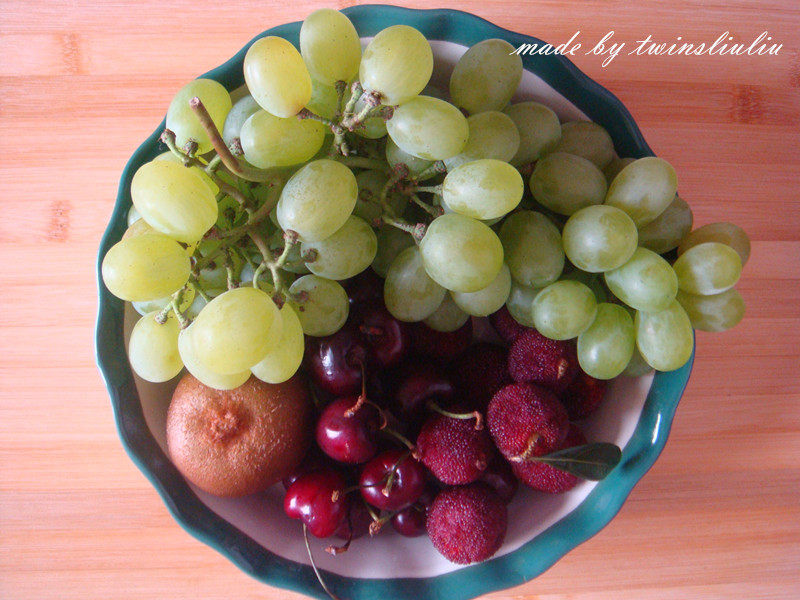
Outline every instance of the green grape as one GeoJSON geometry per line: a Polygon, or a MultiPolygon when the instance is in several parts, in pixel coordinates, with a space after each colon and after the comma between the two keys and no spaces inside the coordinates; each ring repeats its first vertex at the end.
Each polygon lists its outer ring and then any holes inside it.
{"type": "Polygon", "coordinates": [[[201,363],[216,372],[224,374],[234,374],[247,370],[262,359],[280,340],[282,324],[279,311],[269,295],[262,290],[247,286],[231,289],[216,297],[202,309],[192,324],[195,350],[201,363]]]}
{"type": "Polygon", "coordinates": [[[293,175],[283,188],[277,207],[277,216],[281,229],[296,231],[302,241],[313,242],[325,239],[338,230],[347,220],[354,209],[358,194],[358,189],[355,177],[349,168],[337,161],[326,159],[320,159],[307,164],[293,175]]]}
{"type": "MultiPolygon", "coordinates": [[[[187,169],[197,175],[208,185],[214,195],[216,195],[219,191],[219,187],[203,169],[198,166],[192,166],[187,169]]],[[[179,164],[185,169],[187,168],[183,163],[182,159],[169,150],[153,158],[153,162],[160,161],[167,161],[179,164]]]]}
{"type": "Polygon", "coordinates": [[[147,223],[157,230],[179,241],[190,244],[195,243],[215,224],[218,214],[218,208],[214,194],[204,181],[195,173],[175,162],[162,160],[146,163],[137,170],[131,183],[131,195],[134,205],[147,223]]]}
{"type": "Polygon", "coordinates": [[[563,271],[565,258],[561,235],[555,225],[541,213],[525,210],[521,210],[507,217],[504,221],[499,234],[504,249],[506,262],[515,281],[530,287],[543,287],[556,281],[563,271]]]}
{"type": "Polygon", "coordinates": [[[607,302],[613,298],[609,293],[603,282],[601,275],[584,271],[580,269],[574,269],[569,272],[561,275],[560,280],[577,281],[587,286],[593,293],[598,303],[603,302],[607,302]]]}
{"type": "Polygon", "coordinates": [[[132,226],[136,222],[142,220],[141,216],[137,210],[135,206],[132,205],[129,209],[127,215],[127,221],[128,227],[132,226]]]}
{"type": "Polygon", "coordinates": [[[506,303],[506,307],[513,318],[519,323],[527,327],[534,327],[533,312],[533,302],[536,297],[542,288],[534,288],[519,283],[512,278],[510,292],[506,303]]]}
{"type": "Polygon", "coordinates": [[[454,301],[450,294],[445,294],[444,298],[438,308],[428,317],[423,322],[432,329],[442,332],[452,332],[462,327],[469,319],[470,315],[463,311],[454,301]]]}
{"type": "Polygon", "coordinates": [[[686,313],[677,300],[673,300],[666,309],[654,312],[637,311],[635,318],[636,340],[637,346],[642,356],[649,365],[658,371],[671,371],[684,365],[690,359],[694,344],[694,336],[690,320],[686,313]]]}
{"type": "Polygon", "coordinates": [[[600,169],[606,167],[612,160],[615,153],[612,139],[605,129],[597,123],[586,121],[565,122],[561,127],[561,137],[553,152],[560,152],[578,156],[587,159],[600,169]]]}
{"type": "Polygon", "coordinates": [[[338,282],[311,274],[300,277],[289,287],[289,294],[298,299],[298,316],[305,335],[320,337],[330,335],[338,331],[346,322],[349,312],[349,300],[345,291],[338,282]]]}
{"type": "MultiPolygon", "coordinates": [[[[171,303],[171,296],[166,296],[155,300],[141,301],[142,302],[135,301],[131,303],[133,308],[142,316],[146,315],[154,311],[159,311],[171,303]]],[[[189,284],[182,295],[179,310],[185,312],[192,305],[195,297],[195,287],[189,284]]]]}
{"type": "Polygon", "coordinates": [[[732,248],[739,254],[743,268],[749,257],[751,249],[748,235],[739,227],[732,223],[720,222],[705,225],[688,234],[680,243],[678,247],[678,255],[681,255],[691,248],[700,244],[710,242],[715,242],[724,244],[732,248]]]}
{"type": "Polygon", "coordinates": [[[177,147],[182,148],[190,140],[194,140],[198,145],[197,154],[205,154],[213,148],[209,137],[189,103],[192,98],[197,97],[201,100],[217,129],[221,130],[232,104],[228,91],[219,83],[210,79],[197,79],[190,82],[180,89],[172,100],[167,111],[166,122],[166,128],[175,133],[177,147]]]}
{"type": "Polygon", "coordinates": [[[464,53],[453,68],[449,83],[450,96],[455,104],[472,114],[494,110],[501,110],[506,106],[517,89],[521,80],[523,68],[521,57],[514,52],[514,47],[503,39],[488,39],[475,44],[464,53]]]}
{"type": "Polygon", "coordinates": [[[207,299],[201,294],[196,294],[192,303],[185,311],[184,313],[186,317],[193,320],[208,303],[212,299],[227,291],[227,288],[204,288],[204,292],[208,299],[207,299]]]}
{"type": "Polygon", "coordinates": [[[302,242],[301,247],[301,255],[314,254],[313,260],[308,260],[307,265],[310,271],[315,274],[328,279],[337,280],[349,279],[369,267],[374,259],[377,252],[377,237],[370,225],[360,217],[350,216],[343,226],[333,234],[324,240],[315,242],[302,242]]]}
{"type": "Polygon", "coordinates": [[[678,288],[678,279],[675,272],[668,262],[652,251],[639,247],[625,264],[615,269],[605,272],[604,277],[606,284],[612,293],[626,304],[634,309],[644,311],[658,311],[667,308],[675,298],[678,288]]]}
{"type": "Polygon", "coordinates": [[[598,205],[584,208],[574,213],[565,224],[562,234],[565,254],[570,261],[581,270],[591,272],[603,272],[622,266],[630,259],[637,247],[637,229],[631,218],[621,210],[607,205],[598,205]]]}
{"type": "Polygon", "coordinates": [[[454,213],[440,216],[432,221],[419,245],[419,249],[428,275],[441,286],[451,291],[464,292],[475,292],[488,286],[497,276],[503,264],[503,247],[497,235],[486,225],[476,220],[454,213]]]}
{"type": "Polygon", "coordinates": [[[300,30],[299,38],[301,54],[312,77],[332,87],[337,81],[350,81],[358,72],[361,55],[361,45],[357,31],[347,16],[337,10],[322,8],[313,12],[304,20],[300,30]]]}
{"type": "MultiPolygon", "coordinates": [[[[205,258],[213,254],[215,255],[210,262],[203,268],[199,272],[198,279],[203,288],[227,288],[227,278],[226,257],[225,253],[216,254],[220,246],[220,240],[207,239],[201,241],[198,245],[198,252],[201,258],[205,258]]],[[[231,253],[230,262],[234,276],[238,275],[242,265],[242,260],[237,254],[231,253]]]]}
{"type": "MultiPolygon", "coordinates": [[[[335,87],[321,83],[315,79],[312,79],[312,93],[311,98],[305,107],[315,114],[328,119],[333,119],[339,104],[338,94],[335,87]]],[[[325,134],[327,135],[332,133],[329,128],[326,128],[325,134]]]]}
{"type": "Polygon", "coordinates": [[[693,327],[704,331],[719,332],[732,328],[742,320],[745,312],[745,304],[740,294],[734,287],[719,294],[702,296],[692,294],[679,290],[676,298],[688,315],[693,327]]]}
{"type": "Polygon", "coordinates": [[[399,164],[404,164],[408,167],[410,175],[414,176],[424,171],[432,165],[433,161],[422,159],[407,153],[397,146],[391,138],[387,138],[385,151],[386,159],[390,166],[394,168],[399,164]]]}
{"type": "Polygon", "coordinates": [[[470,217],[483,220],[503,217],[517,207],[522,198],[525,186],[519,171],[508,163],[493,159],[479,159],[459,166],[447,174],[442,185],[442,195],[444,203],[455,212],[470,217]]]}
{"type": "Polygon", "coordinates": [[[162,234],[154,233],[136,236],[122,240],[110,248],[103,260],[101,271],[104,283],[110,292],[122,300],[135,301],[151,300],[170,295],[185,285],[190,275],[190,261],[183,248],[174,240],[162,234]]]}
{"type": "Polygon", "coordinates": [[[160,233],[146,222],[145,220],[140,218],[128,227],[123,234],[121,239],[125,239],[136,236],[145,234],[160,233]]]}
{"type": "Polygon", "coordinates": [[[244,124],[241,131],[241,143],[245,158],[250,163],[258,168],[285,167],[305,162],[315,155],[322,145],[325,135],[325,128],[323,124],[312,119],[280,118],[262,110],[252,115],[244,124]]]}
{"type": "Polygon", "coordinates": [[[441,306],[447,291],[429,276],[423,263],[421,252],[416,246],[412,246],[399,253],[391,264],[386,274],[384,286],[384,300],[387,310],[398,320],[408,322],[419,322],[429,317],[441,306]]]}
{"type": "Polygon", "coordinates": [[[181,359],[187,370],[204,385],[219,390],[229,390],[237,388],[246,382],[251,374],[249,370],[231,374],[220,374],[204,365],[200,360],[197,354],[194,338],[195,325],[193,324],[179,332],[178,347],[181,359]]]}
{"type": "Polygon", "coordinates": [[[616,304],[602,303],[597,305],[597,315],[589,328],[578,336],[577,347],[578,360],[582,370],[592,377],[605,380],[612,379],[623,372],[631,360],[635,346],[635,332],[633,320],[626,309],[616,304]]]}
{"type": "Polygon", "coordinates": [[[561,138],[561,125],[557,115],[548,107],[539,103],[531,101],[510,105],[502,111],[511,118],[518,130],[520,141],[519,148],[510,161],[514,165],[519,166],[533,162],[554,149],[561,138]]]}
{"type": "Polygon", "coordinates": [[[653,371],[653,369],[644,359],[638,349],[639,348],[634,347],[633,356],[624,370],[623,370],[622,375],[629,377],[639,377],[647,374],[653,371]]]}
{"type": "Polygon", "coordinates": [[[229,146],[235,138],[241,138],[241,133],[244,123],[254,114],[262,110],[261,108],[252,96],[247,94],[235,103],[227,115],[222,131],[223,141],[229,146]]]}
{"type": "Polygon", "coordinates": [[[563,280],[549,285],[541,290],[536,296],[532,305],[533,318],[536,329],[543,335],[551,339],[560,340],[575,338],[589,328],[594,320],[597,310],[597,304],[594,294],[586,285],[575,281],[563,280]]]}
{"type": "Polygon", "coordinates": [[[681,254],[672,266],[677,276],[679,288],[687,292],[699,295],[713,295],[721,293],[733,287],[739,279],[742,269],[742,262],[739,254],[730,246],[717,242],[705,242],[690,248],[681,254]]]}
{"type": "Polygon", "coordinates": [[[603,174],[593,163],[579,156],[564,153],[554,152],[538,160],[530,179],[530,187],[536,201],[554,212],[565,215],[570,215],[587,206],[602,204],[606,193],[606,183],[603,174]]]}
{"type": "Polygon", "coordinates": [[[638,237],[640,245],[660,254],[663,254],[677,247],[681,240],[685,238],[691,230],[693,219],[693,214],[688,204],[676,194],[672,203],[653,221],[639,229],[638,237]]]}
{"type": "Polygon", "coordinates": [[[467,117],[467,121],[469,133],[466,145],[459,154],[444,160],[447,170],[451,171],[461,165],[479,159],[495,159],[506,162],[510,162],[517,152],[520,142],[520,135],[513,120],[505,114],[497,111],[487,111],[467,117]]]}
{"type": "Polygon", "coordinates": [[[364,50],[359,69],[359,78],[365,90],[379,92],[383,103],[391,105],[401,104],[411,99],[420,93],[429,81],[433,68],[433,54],[429,42],[417,29],[404,25],[394,25],[379,32],[364,50]]]}
{"type": "Polygon", "coordinates": [[[630,215],[639,228],[656,219],[674,200],[677,190],[677,176],[672,166],[662,159],[655,157],[646,157],[637,160],[622,169],[609,186],[605,203],[623,210],[630,215]]]}
{"type": "Polygon", "coordinates": [[[304,353],[304,336],[302,327],[296,311],[292,306],[290,302],[286,302],[280,311],[282,327],[280,340],[267,354],[260,362],[251,367],[251,371],[257,378],[268,383],[276,384],[284,382],[293,376],[301,365],[304,353]]]}
{"type": "Polygon", "coordinates": [[[607,184],[610,186],[613,180],[622,169],[636,160],[633,158],[620,158],[615,154],[612,160],[603,170],[604,175],[606,178],[607,184]]]}
{"type": "Polygon", "coordinates": [[[471,316],[485,317],[499,310],[508,300],[511,289],[512,280],[508,266],[504,263],[496,278],[486,287],[476,292],[452,292],[453,300],[458,307],[471,316]]]}
{"type": "Polygon", "coordinates": [[[468,139],[469,129],[466,118],[455,106],[439,99],[426,96],[419,96],[397,107],[392,118],[387,123],[387,130],[390,137],[403,151],[414,156],[428,160],[443,160],[454,156],[462,151],[468,139]]]}
{"type": "Polygon", "coordinates": [[[182,370],[183,366],[178,349],[178,337],[180,330],[180,326],[175,316],[171,313],[163,324],[158,323],[155,318],[159,313],[155,311],[143,316],[135,325],[131,333],[128,350],[128,357],[134,371],[144,380],[156,383],[168,381],[174,377],[182,370]]]}
{"type": "Polygon", "coordinates": [[[301,55],[290,42],[280,37],[270,36],[257,40],[248,50],[245,56],[243,67],[245,80],[252,96],[262,108],[277,117],[285,118],[292,117],[308,104],[312,91],[311,77],[301,55]]]}
{"type": "Polygon", "coordinates": [[[399,254],[405,249],[415,245],[412,236],[405,232],[393,227],[386,226],[379,229],[377,236],[378,246],[376,255],[372,263],[372,269],[380,276],[385,278],[391,265],[399,254]]]}

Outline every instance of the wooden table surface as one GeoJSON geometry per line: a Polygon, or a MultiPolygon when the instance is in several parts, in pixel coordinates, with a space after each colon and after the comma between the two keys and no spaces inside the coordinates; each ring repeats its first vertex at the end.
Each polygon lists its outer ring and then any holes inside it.
{"type": "MultiPolygon", "coordinates": [[[[183,531],[172,519],[155,491],[130,461],[117,438],[110,403],[92,356],[96,307],[95,254],[114,202],[118,178],[127,158],[161,119],[174,91],[186,81],[223,62],[260,30],[301,18],[325,3],[306,0],[210,3],[194,1],[1,1],[0,21],[0,597],[20,599],[272,599],[301,597],[262,585],[183,531]]],[[[458,0],[438,4],[473,12],[499,25],[561,44],[579,29],[582,41],[594,43],[610,30],[629,47],[650,33],[655,39],[711,42],[725,30],[748,41],[766,29],[783,47],[777,56],[619,56],[604,69],[598,56],[576,55],[577,65],[616,94],[632,112],[654,150],[677,168],[682,196],[692,204],[696,224],[732,219],[751,235],[754,249],[739,287],[748,305],[747,317],[735,330],[722,334],[699,334],[696,364],[664,453],[608,527],[528,585],[491,595],[491,599],[786,599],[800,596],[800,205],[800,7],[795,0],[617,1],[504,1],[458,0]]]]}

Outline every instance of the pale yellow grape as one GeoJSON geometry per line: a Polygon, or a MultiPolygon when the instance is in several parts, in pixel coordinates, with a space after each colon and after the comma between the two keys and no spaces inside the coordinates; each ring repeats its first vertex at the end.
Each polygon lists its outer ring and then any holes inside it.
{"type": "Polygon", "coordinates": [[[645,311],[657,311],[662,310],[669,306],[676,296],[678,288],[678,278],[671,265],[659,255],[647,249],[639,247],[625,264],[617,268],[603,273],[606,284],[612,293],[626,304],[635,309],[645,311]]]}
{"type": "Polygon", "coordinates": [[[562,242],[562,237],[557,228],[548,218],[541,213],[525,210],[521,210],[507,217],[504,221],[499,234],[505,253],[505,260],[515,281],[530,287],[543,287],[556,281],[563,271],[565,258],[562,242]]]}
{"type": "Polygon", "coordinates": [[[694,344],[694,336],[690,320],[686,313],[677,300],[673,300],[666,309],[655,312],[649,312],[637,311],[635,318],[636,338],[637,346],[642,356],[649,365],[658,371],[670,371],[681,367],[690,359],[694,344]]]}
{"type": "Polygon", "coordinates": [[[162,160],[146,163],[137,170],[131,183],[131,196],[134,204],[144,220],[154,228],[174,239],[189,244],[197,242],[216,223],[218,206],[214,194],[200,176],[178,163],[162,160]]]}
{"type": "Polygon", "coordinates": [[[437,310],[423,321],[429,328],[442,332],[451,332],[456,330],[463,326],[471,316],[463,311],[454,301],[450,294],[445,294],[444,299],[437,310]]]}
{"type": "Polygon", "coordinates": [[[732,328],[742,320],[745,312],[745,304],[740,294],[734,287],[719,294],[703,296],[691,294],[679,289],[676,298],[688,315],[694,328],[712,332],[720,332],[732,328]]]}
{"type": "MultiPolygon", "coordinates": [[[[198,166],[187,167],[192,173],[197,174],[208,186],[215,196],[219,191],[219,187],[203,169],[198,166]]],[[[166,151],[154,158],[153,161],[167,161],[179,164],[183,167],[186,168],[183,164],[182,159],[177,156],[176,154],[171,151],[166,151]]]]}
{"type": "Polygon", "coordinates": [[[245,159],[258,168],[284,167],[299,164],[312,158],[322,145],[325,135],[325,128],[323,124],[312,119],[284,118],[277,117],[264,110],[260,110],[251,116],[244,124],[241,131],[241,143],[245,159]]]}
{"type": "Polygon", "coordinates": [[[171,313],[163,324],[158,323],[155,318],[158,314],[157,310],[143,316],[135,325],[131,333],[128,350],[128,357],[134,371],[144,380],[156,383],[168,381],[174,377],[182,370],[183,366],[178,349],[178,338],[180,327],[176,317],[171,313]]]}
{"type": "Polygon", "coordinates": [[[510,105],[502,111],[511,118],[518,130],[520,141],[518,149],[510,161],[514,165],[518,166],[530,163],[537,160],[554,149],[561,138],[561,125],[557,115],[548,107],[539,103],[531,101],[510,105]]]}
{"type": "Polygon", "coordinates": [[[554,212],[565,215],[570,215],[587,206],[602,204],[607,191],[605,178],[600,170],[592,163],[586,159],[578,156],[559,152],[554,152],[538,160],[530,179],[530,188],[536,201],[554,212]]]}
{"type": "Polygon", "coordinates": [[[283,188],[277,207],[277,216],[280,226],[284,231],[292,230],[298,233],[302,241],[313,242],[322,240],[330,236],[343,225],[354,209],[358,193],[358,186],[354,175],[348,167],[337,161],[326,159],[320,159],[307,164],[293,175],[283,188]]]}
{"type": "Polygon", "coordinates": [[[605,380],[612,379],[623,372],[632,358],[635,346],[635,332],[633,320],[626,309],[616,304],[602,303],[597,305],[597,314],[591,326],[578,336],[577,347],[578,360],[583,371],[592,377],[605,380]]]}
{"type": "Polygon", "coordinates": [[[503,264],[503,247],[497,235],[486,225],[474,219],[454,213],[439,216],[431,222],[419,246],[420,252],[427,272],[433,280],[446,289],[458,292],[475,292],[488,286],[497,276],[503,264]]]}
{"type": "Polygon", "coordinates": [[[417,29],[404,25],[394,25],[379,32],[364,50],[359,69],[359,78],[365,90],[379,92],[383,104],[396,105],[407,101],[420,93],[429,81],[433,68],[433,54],[429,42],[417,29]]]}
{"type": "Polygon", "coordinates": [[[188,328],[181,330],[178,337],[178,347],[181,359],[188,371],[203,384],[209,387],[220,390],[229,390],[237,388],[246,382],[252,374],[248,369],[237,373],[227,374],[220,374],[204,365],[197,356],[194,339],[195,324],[191,324],[188,328]]]}
{"type": "Polygon", "coordinates": [[[208,300],[200,294],[196,294],[193,301],[186,310],[184,314],[188,318],[193,320],[207,304],[212,299],[225,292],[228,288],[204,288],[204,293],[208,296],[208,300]]]}
{"type": "Polygon", "coordinates": [[[391,265],[399,254],[404,250],[414,245],[414,241],[411,235],[405,232],[390,226],[386,226],[379,229],[377,236],[378,246],[377,252],[371,266],[374,271],[380,276],[385,278],[391,265]]]}
{"type": "Polygon", "coordinates": [[[229,146],[234,139],[241,137],[241,131],[244,124],[253,114],[263,110],[251,95],[247,94],[240,99],[233,105],[226,118],[222,131],[223,141],[229,146]]]}
{"type": "Polygon", "coordinates": [[[450,96],[455,104],[472,114],[494,110],[501,110],[507,105],[520,83],[523,69],[521,56],[514,53],[514,47],[503,39],[488,39],[475,44],[462,55],[454,67],[449,82],[450,96]]]}
{"type": "Polygon", "coordinates": [[[533,302],[536,297],[542,288],[535,288],[523,285],[512,279],[510,292],[506,303],[506,307],[513,318],[519,323],[527,327],[534,327],[533,312],[533,302]]]}
{"type": "Polygon", "coordinates": [[[708,242],[715,242],[724,244],[734,249],[740,256],[742,268],[749,258],[751,248],[749,237],[741,228],[734,224],[725,222],[718,222],[705,225],[688,234],[680,243],[678,247],[678,255],[681,255],[691,248],[700,244],[708,242]]]}
{"type": "Polygon", "coordinates": [[[304,333],[296,311],[292,306],[290,302],[286,302],[280,310],[282,327],[280,340],[262,360],[251,367],[251,371],[257,378],[268,383],[277,384],[286,381],[296,373],[302,362],[304,351],[304,333]]]}
{"type": "Polygon", "coordinates": [[[623,370],[622,375],[629,377],[639,377],[647,374],[653,371],[653,369],[644,359],[638,349],[635,346],[632,357],[625,369],[623,370]]]}
{"type": "Polygon", "coordinates": [[[390,166],[394,168],[399,164],[404,164],[408,167],[410,175],[417,175],[424,171],[432,165],[433,161],[416,157],[402,150],[391,138],[387,138],[385,151],[386,159],[390,166]]]}
{"type": "Polygon", "coordinates": [[[571,271],[562,274],[560,279],[565,280],[577,281],[587,286],[593,292],[598,303],[603,302],[607,302],[611,297],[603,282],[602,275],[588,272],[578,269],[572,269],[571,271]]]}
{"type": "Polygon", "coordinates": [[[487,111],[467,117],[467,121],[469,132],[467,142],[459,154],[445,160],[445,167],[450,171],[463,164],[479,159],[495,159],[509,163],[515,155],[520,145],[520,136],[516,126],[511,118],[505,114],[497,111],[487,111]]]}
{"type": "Polygon", "coordinates": [[[131,206],[128,211],[127,216],[127,223],[129,227],[133,225],[136,221],[142,220],[140,215],[136,209],[135,206],[131,206]]]}
{"type": "Polygon", "coordinates": [[[313,12],[304,20],[300,30],[299,38],[301,54],[312,77],[332,87],[337,81],[350,81],[358,72],[361,56],[361,46],[358,34],[352,23],[343,13],[329,8],[322,8],[313,12]]]}
{"type": "Polygon", "coordinates": [[[565,224],[562,234],[565,253],[570,262],[583,271],[594,272],[603,272],[622,266],[630,259],[637,247],[637,229],[631,218],[623,211],[614,207],[603,205],[597,205],[584,208],[574,213],[565,224]]]}
{"type": "Polygon", "coordinates": [[[183,248],[174,240],[162,234],[155,233],[135,236],[122,240],[110,248],[103,260],[101,272],[104,282],[109,291],[120,299],[131,301],[139,301],[152,300],[170,295],[185,285],[190,275],[190,261],[183,248]]]}
{"type": "MultiPolygon", "coordinates": [[[[153,300],[143,301],[139,302],[135,301],[131,303],[133,308],[141,315],[143,316],[154,311],[159,311],[171,303],[171,295],[153,300]]],[[[188,285],[183,292],[179,308],[183,313],[192,305],[196,294],[194,286],[188,285]]]]}
{"type": "Polygon", "coordinates": [[[519,171],[508,163],[494,159],[480,159],[460,165],[447,174],[442,185],[442,196],[444,201],[453,211],[466,216],[482,220],[498,218],[504,216],[516,208],[522,198],[525,186],[519,171]]]}
{"type": "Polygon", "coordinates": [[[663,254],[677,247],[680,242],[690,233],[693,221],[693,214],[688,204],[676,194],[672,203],[653,221],[639,229],[638,239],[640,245],[660,254],[663,254]]]}
{"type": "Polygon", "coordinates": [[[145,234],[160,233],[144,220],[141,218],[132,223],[125,231],[122,236],[123,240],[128,238],[145,234]]]}
{"type": "Polygon", "coordinates": [[[209,137],[189,103],[192,98],[197,97],[201,100],[218,130],[222,129],[227,115],[232,106],[231,98],[227,90],[218,82],[208,79],[196,79],[185,85],[173,98],[168,109],[166,119],[166,128],[175,133],[177,146],[182,149],[189,140],[194,140],[198,145],[197,154],[205,154],[213,148],[209,137]]]}
{"type": "Polygon", "coordinates": [[[392,262],[386,274],[384,286],[384,300],[387,310],[398,320],[408,322],[418,322],[430,317],[440,306],[446,294],[446,290],[432,279],[428,274],[425,268],[420,251],[416,246],[411,246],[398,254],[392,262]]]}
{"type": "Polygon", "coordinates": [[[252,96],[263,109],[278,117],[287,118],[295,115],[310,101],[312,90],[311,77],[301,55],[291,43],[281,37],[269,36],[258,40],[249,48],[245,56],[243,65],[245,80],[252,96]]]}
{"type": "Polygon", "coordinates": [[[267,293],[259,289],[248,286],[231,289],[216,297],[202,309],[193,323],[194,333],[194,343],[197,357],[202,364],[218,373],[233,374],[247,370],[262,359],[280,340],[282,324],[278,308],[267,293]]]}
{"type": "Polygon", "coordinates": [[[624,167],[613,180],[606,195],[605,203],[623,210],[630,215],[639,228],[656,219],[673,201],[677,192],[677,176],[673,167],[665,161],[657,157],[646,157],[637,160],[624,167]]]}
{"type": "MultiPolygon", "coordinates": [[[[339,104],[338,94],[335,87],[324,84],[312,78],[312,95],[305,108],[318,115],[327,119],[333,119],[339,104]]],[[[332,134],[330,128],[326,128],[326,134],[332,134]]]]}
{"type": "Polygon", "coordinates": [[[300,277],[289,288],[289,294],[295,297],[299,295],[304,297],[297,300],[298,308],[298,316],[305,334],[312,336],[319,337],[330,335],[341,329],[347,319],[349,312],[349,299],[343,287],[337,282],[311,274],[300,277]]]}
{"type": "Polygon", "coordinates": [[[620,158],[615,154],[612,160],[603,170],[604,175],[606,178],[607,184],[610,186],[613,180],[622,169],[636,160],[633,158],[620,158]]]}
{"type": "Polygon", "coordinates": [[[301,255],[308,253],[315,253],[315,258],[306,263],[311,272],[322,277],[335,280],[349,279],[369,267],[374,259],[377,252],[377,237],[371,226],[362,218],[355,216],[350,216],[341,228],[324,240],[313,242],[302,242],[301,247],[301,255]]]}
{"type": "Polygon", "coordinates": [[[610,163],[614,156],[614,148],[612,139],[605,129],[597,123],[585,121],[565,122],[561,127],[561,136],[558,144],[554,147],[553,152],[562,152],[583,157],[602,169],[610,163]]]}
{"type": "Polygon", "coordinates": [[[463,292],[451,292],[455,304],[471,316],[485,317],[499,310],[506,302],[510,294],[512,281],[508,266],[504,263],[496,278],[486,287],[478,291],[469,293],[463,292]]]}
{"type": "Polygon", "coordinates": [[[739,254],[728,245],[716,242],[705,242],[690,248],[678,257],[673,266],[678,279],[678,284],[680,288],[692,294],[705,295],[712,295],[721,293],[731,288],[738,282],[742,269],[742,262],[739,254]]]}
{"type": "Polygon", "coordinates": [[[419,158],[435,161],[447,159],[461,152],[467,141],[469,134],[469,128],[466,119],[459,109],[446,101],[426,96],[419,96],[399,106],[394,112],[393,116],[387,123],[387,131],[392,140],[405,152],[419,158]]]}
{"type": "Polygon", "coordinates": [[[597,304],[595,296],[587,286],[577,281],[562,280],[549,285],[540,291],[535,297],[532,307],[534,326],[543,335],[551,339],[562,340],[575,338],[586,330],[593,323],[597,310],[597,304]]]}

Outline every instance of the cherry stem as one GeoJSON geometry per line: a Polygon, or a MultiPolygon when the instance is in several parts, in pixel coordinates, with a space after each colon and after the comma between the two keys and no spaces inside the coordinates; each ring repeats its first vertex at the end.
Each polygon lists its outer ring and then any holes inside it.
{"type": "Polygon", "coordinates": [[[362,387],[361,392],[354,405],[343,413],[345,418],[352,418],[364,403],[368,401],[367,397],[366,382],[366,367],[363,360],[359,360],[362,379],[362,387]]]}
{"type": "Polygon", "coordinates": [[[540,437],[538,434],[533,434],[528,440],[526,448],[520,454],[515,456],[508,459],[511,462],[523,462],[531,458],[533,453],[533,450],[536,444],[540,437]]]}
{"type": "Polygon", "coordinates": [[[387,433],[399,441],[411,451],[414,452],[416,447],[404,436],[395,430],[389,427],[383,427],[381,430],[387,433]]]}
{"type": "Polygon", "coordinates": [[[305,523],[303,525],[303,533],[305,545],[310,562],[315,575],[324,591],[334,600],[342,600],[330,591],[322,577],[316,565],[311,551],[308,534],[308,529],[305,523]]]}
{"type": "Polygon", "coordinates": [[[368,529],[371,537],[378,534],[382,528],[398,511],[394,511],[382,516],[375,518],[370,524],[368,529]]]}
{"type": "Polygon", "coordinates": [[[483,418],[480,412],[476,410],[468,413],[456,413],[442,409],[435,401],[428,401],[427,408],[437,413],[450,418],[465,420],[475,419],[475,424],[474,428],[479,431],[483,429],[483,418]]]}
{"type": "Polygon", "coordinates": [[[388,498],[391,492],[392,486],[393,488],[396,473],[401,463],[407,459],[412,453],[410,449],[409,452],[403,453],[394,464],[391,470],[388,475],[387,480],[384,487],[381,491],[382,495],[388,498]]]}

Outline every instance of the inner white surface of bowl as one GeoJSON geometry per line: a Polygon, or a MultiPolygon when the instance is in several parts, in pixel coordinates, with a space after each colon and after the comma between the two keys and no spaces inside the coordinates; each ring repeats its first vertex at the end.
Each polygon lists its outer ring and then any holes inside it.
{"type": "MultiPolygon", "coordinates": [[[[447,561],[435,550],[427,537],[406,538],[396,534],[388,525],[377,537],[355,540],[349,551],[334,557],[323,551],[324,547],[337,540],[311,540],[318,567],[346,576],[367,578],[408,577],[431,577],[461,568],[447,561]]],[[[237,499],[217,498],[193,487],[200,500],[213,511],[251,537],[266,549],[286,559],[309,564],[299,522],[286,517],[282,509],[284,489],[280,483],[264,493],[237,499]]],[[[552,495],[533,491],[523,486],[509,506],[509,528],[505,542],[497,556],[512,552],[558,521],[579,505],[597,484],[584,481],[566,494],[552,495]]],[[[634,431],[652,382],[653,374],[635,379],[621,377],[614,381],[601,408],[582,426],[589,441],[608,441],[624,448],[634,431]]],[[[163,384],[152,384],[135,377],[137,387],[146,421],[154,437],[166,453],[165,428],[167,410],[177,379],[163,384]]],[[[535,74],[525,71],[514,101],[535,100],[551,107],[563,121],[586,119],[584,114],[535,74]]],[[[435,59],[432,83],[446,92],[452,67],[467,48],[448,41],[431,41],[435,59]]],[[[128,304],[125,318],[126,342],[138,315],[128,304]]]]}

